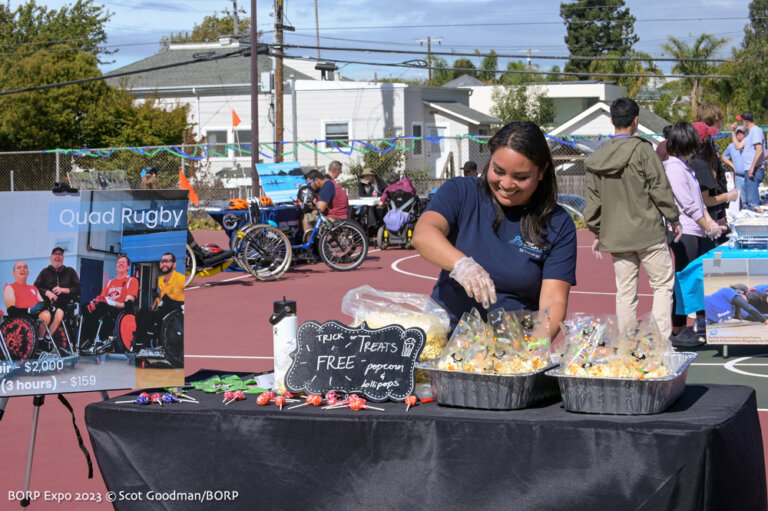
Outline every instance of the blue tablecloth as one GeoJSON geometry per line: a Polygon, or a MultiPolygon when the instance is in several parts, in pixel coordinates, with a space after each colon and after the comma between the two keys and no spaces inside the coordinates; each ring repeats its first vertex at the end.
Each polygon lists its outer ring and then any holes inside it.
{"type": "Polygon", "coordinates": [[[749,250],[732,248],[727,245],[721,245],[694,260],[684,269],[678,273],[675,283],[676,305],[676,314],[689,314],[700,310],[704,310],[705,306],[704,282],[703,277],[703,260],[708,259],[713,259],[718,252],[720,258],[743,259],[768,259],[768,250],[749,250]]]}

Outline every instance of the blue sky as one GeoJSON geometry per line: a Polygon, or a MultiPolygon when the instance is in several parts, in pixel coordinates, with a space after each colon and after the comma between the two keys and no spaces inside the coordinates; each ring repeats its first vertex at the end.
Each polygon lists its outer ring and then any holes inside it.
{"type": "MultiPolygon", "coordinates": [[[[385,2],[365,0],[317,0],[321,46],[372,48],[393,48],[426,52],[426,38],[440,41],[432,44],[433,50],[466,52],[494,50],[498,53],[525,53],[530,49],[534,64],[547,68],[563,61],[537,60],[536,55],[567,56],[567,49],[563,40],[565,28],[559,15],[560,0],[510,0],[505,2],[480,0],[389,0],[385,2]]],[[[107,26],[110,50],[118,49],[113,63],[102,67],[103,72],[115,69],[156,53],[162,36],[189,30],[206,16],[232,7],[232,0],[173,0],[155,1],[133,0],[106,0],[100,3],[114,14],[107,26]]],[[[728,48],[719,56],[728,57],[732,46],[740,44],[748,17],[748,0],[628,0],[627,5],[636,18],[635,33],[641,38],[635,48],[655,56],[662,56],[661,44],[671,35],[689,41],[704,32],[731,39],[728,48]]],[[[286,33],[285,42],[289,44],[315,45],[315,0],[283,0],[287,23],[297,28],[295,33],[286,33]]],[[[370,79],[376,72],[379,77],[426,78],[426,71],[369,65],[340,64],[342,74],[353,79],[370,79]]],[[[376,63],[392,63],[420,58],[416,55],[386,55],[371,53],[345,53],[322,51],[322,57],[341,58],[376,63]]],[[[258,0],[258,27],[265,32],[265,40],[271,42],[273,32],[272,1],[258,0]]],[[[72,1],[47,0],[43,3],[50,9],[56,9],[72,1]]],[[[288,54],[317,56],[316,50],[292,49],[288,54]]],[[[250,0],[237,0],[238,7],[250,14],[250,0]]],[[[11,0],[10,4],[13,9],[22,2],[11,0]]],[[[661,64],[662,69],[668,70],[671,64],[661,64]]]]}

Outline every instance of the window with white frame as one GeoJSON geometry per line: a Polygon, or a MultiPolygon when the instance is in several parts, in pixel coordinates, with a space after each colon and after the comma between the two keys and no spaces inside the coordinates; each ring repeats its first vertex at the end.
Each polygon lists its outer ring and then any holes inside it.
{"type": "Polygon", "coordinates": [[[206,130],[206,140],[208,144],[222,144],[222,145],[227,143],[227,130],[206,130]]]}
{"type": "MultiPolygon", "coordinates": [[[[413,148],[412,155],[422,155],[423,150],[422,147],[422,139],[413,139],[413,148]]],[[[413,123],[412,126],[412,136],[417,137],[423,137],[423,127],[421,123],[413,123]]]]}
{"type": "MultiPolygon", "coordinates": [[[[324,130],[325,140],[330,141],[345,141],[349,140],[349,121],[329,121],[324,123],[324,130]]],[[[333,148],[334,146],[330,144],[326,144],[326,148],[333,148]]]]}

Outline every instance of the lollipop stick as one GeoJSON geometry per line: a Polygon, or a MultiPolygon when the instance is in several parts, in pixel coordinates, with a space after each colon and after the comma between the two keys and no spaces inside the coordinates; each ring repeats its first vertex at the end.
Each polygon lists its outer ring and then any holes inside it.
{"type": "Polygon", "coordinates": [[[307,403],[301,403],[303,404],[296,405],[286,408],[286,410],[289,410],[297,408],[304,406],[307,406],[307,403]]]}
{"type": "Polygon", "coordinates": [[[133,400],[123,400],[121,401],[117,401],[114,403],[119,404],[134,403],[137,401],[133,400]]]}
{"type": "Polygon", "coordinates": [[[375,407],[367,405],[365,408],[370,409],[376,410],[384,412],[385,410],[385,409],[377,407],[375,407]]]}

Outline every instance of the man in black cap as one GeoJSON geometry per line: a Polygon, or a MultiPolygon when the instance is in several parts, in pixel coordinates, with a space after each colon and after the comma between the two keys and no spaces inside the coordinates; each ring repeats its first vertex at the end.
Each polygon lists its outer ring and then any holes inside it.
{"type": "Polygon", "coordinates": [[[72,303],[78,303],[82,288],[80,280],[75,270],[63,264],[64,250],[62,247],[56,247],[52,250],[50,258],[51,264],[40,272],[35,281],[34,285],[38,290],[41,296],[55,306],[66,311],[66,305],[72,303]]]}
{"type": "Polygon", "coordinates": [[[732,124],[733,142],[735,149],[742,151],[742,164],[744,168],[745,186],[746,195],[744,208],[753,210],[760,205],[759,190],[759,185],[762,181],[765,171],[765,137],[761,128],[755,124],[753,113],[746,111],[735,118],[742,122],[742,126],[747,130],[747,135],[739,142],[735,134],[737,123],[732,124]]]}
{"type": "Polygon", "coordinates": [[[471,160],[465,162],[462,168],[464,172],[465,177],[478,177],[477,163],[471,160]]]}

